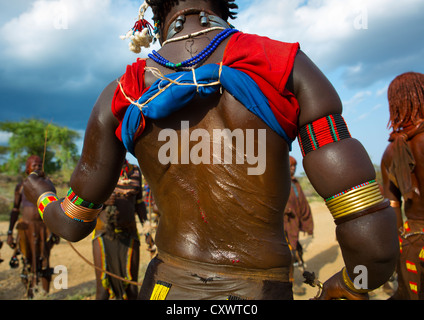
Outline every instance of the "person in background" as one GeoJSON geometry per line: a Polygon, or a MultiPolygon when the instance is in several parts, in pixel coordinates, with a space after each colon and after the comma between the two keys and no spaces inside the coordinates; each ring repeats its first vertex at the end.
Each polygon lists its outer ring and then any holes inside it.
{"type": "Polygon", "coordinates": [[[389,200],[396,213],[400,245],[400,257],[397,268],[398,282],[398,287],[391,299],[396,300],[424,300],[424,164],[424,73],[408,72],[396,77],[391,83],[388,89],[388,99],[390,115],[389,126],[392,130],[389,140],[389,144],[386,149],[381,160],[384,194],[389,200]]]}
{"type": "MultiPolygon", "coordinates": [[[[10,247],[16,251],[10,262],[11,267],[16,268],[19,262],[16,256],[18,252],[22,254],[23,268],[21,276],[22,281],[26,288],[28,298],[33,298],[40,282],[42,290],[46,293],[49,293],[51,278],[53,271],[50,267],[50,253],[53,245],[59,243],[60,239],[55,235],[51,233],[41,218],[36,205],[30,202],[25,195],[23,182],[16,184],[13,207],[11,212],[10,219],[7,242],[10,247]],[[16,241],[12,233],[16,223],[17,234],[16,241]],[[21,213],[21,219],[18,218],[21,213]]],[[[29,175],[42,168],[42,161],[39,156],[33,155],[27,159],[25,173],[29,175]]]]}
{"type": "Polygon", "coordinates": [[[311,236],[312,236],[314,227],[311,209],[306,197],[300,184],[296,178],[295,173],[297,165],[297,161],[294,157],[290,156],[291,189],[289,198],[284,211],[284,227],[291,249],[293,258],[295,265],[300,265],[304,269],[306,266],[303,259],[303,249],[299,241],[299,235],[300,231],[304,232],[311,236]]]}
{"type": "MultiPolygon", "coordinates": [[[[140,255],[140,242],[135,217],[137,216],[142,224],[146,221],[147,217],[145,204],[143,200],[143,192],[141,182],[141,173],[139,167],[131,164],[126,159],[121,170],[119,179],[115,189],[110,197],[104,204],[104,206],[98,218],[92,241],[94,261],[95,265],[101,269],[106,270],[117,276],[128,280],[137,282],[138,278],[140,255]]],[[[116,299],[121,300],[133,300],[137,298],[138,292],[138,287],[133,284],[120,280],[101,271],[96,268],[95,272],[96,278],[96,300],[116,299]]]]}

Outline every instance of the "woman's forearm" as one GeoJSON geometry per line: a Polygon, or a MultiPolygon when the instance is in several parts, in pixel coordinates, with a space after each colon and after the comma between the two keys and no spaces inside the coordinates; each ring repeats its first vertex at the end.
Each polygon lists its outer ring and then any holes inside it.
{"type": "Polygon", "coordinates": [[[352,220],[339,225],[336,230],[337,238],[341,248],[347,271],[352,281],[356,279],[358,284],[365,286],[361,289],[373,289],[377,288],[386,282],[393,273],[399,253],[399,245],[397,240],[396,219],[396,215],[394,211],[391,207],[352,220]]]}

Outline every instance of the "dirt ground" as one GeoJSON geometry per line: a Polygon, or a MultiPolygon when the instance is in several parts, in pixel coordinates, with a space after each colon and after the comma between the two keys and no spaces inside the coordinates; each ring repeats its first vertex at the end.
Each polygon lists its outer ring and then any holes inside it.
{"type": "MultiPolygon", "coordinates": [[[[304,249],[304,259],[306,263],[306,270],[315,273],[319,280],[323,282],[342,268],[344,264],[335,235],[335,226],[330,215],[323,202],[312,202],[311,206],[314,220],[315,230],[313,236],[301,235],[300,240],[304,249]]],[[[34,298],[38,299],[61,300],[67,299],[82,300],[80,299],[92,300],[95,296],[95,280],[94,269],[75,253],[67,241],[62,239],[60,243],[52,249],[50,262],[52,267],[59,266],[65,266],[68,273],[68,289],[54,289],[53,280],[60,275],[53,275],[50,292],[47,296],[39,294],[34,298]]],[[[10,269],[9,262],[13,252],[6,243],[6,238],[8,222],[0,222],[0,238],[4,243],[0,253],[0,258],[4,260],[0,265],[0,300],[20,300],[25,299],[25,289],[20,279],[21,263],[18,269],[10,269]]],[[[318,290],[303,283],[302,270],[296,267],[294,275],[295,279],[294,288],[295,300],[307,300],[312,298],[316,295],[318,290]]],[[[92,262],[92,252],[91,235],[83,240],[73,245],[85,258],[92,262]]],[[[151,258],[142,235],[141,240],[141,254],[139,282],[143,279],[146,267],[151,258]]],[[[389,297],[383,289],[379,288],[370,294],[370,298],[374,300],[383,300],[389,297]]],[[[392,287],[396,284],[390,283],[392,287]]],[[[56,281],[60,284],[64,283],[56,281]]]]}

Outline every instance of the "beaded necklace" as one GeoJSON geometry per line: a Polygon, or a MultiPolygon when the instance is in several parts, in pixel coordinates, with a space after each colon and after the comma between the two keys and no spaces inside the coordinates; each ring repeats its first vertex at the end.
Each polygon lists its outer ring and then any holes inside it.
{"type": "Polygon", "coordinates": [[[239,31],[232,28],[228,28],[216,35],[206,48],[203,49],[200,53],[193,57],[187,60],[175,64],[164,58],[160,54],[154,50],[147,56],[157,63],[167,68],[177,70],[188,70],[206,60],[217,48],[226,38],[235,33],[239,31]]]}
{"type": "Polygon", "coordinates": [[[169,43],[183,40],[193,38],[197,36],[217,30],[224,30],[228,28],[221,27],[217,26],[219,27],[213,27],[206,29],[190,34],[183,36],[182,36],[175,38],[171,38],[167,40],[162,43],[162,47],[169,43]]]}

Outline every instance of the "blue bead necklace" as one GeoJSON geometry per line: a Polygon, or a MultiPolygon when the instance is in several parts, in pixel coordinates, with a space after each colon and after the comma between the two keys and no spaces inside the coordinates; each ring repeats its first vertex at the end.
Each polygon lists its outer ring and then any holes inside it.
{"type": "Polygon", "coordinates": [[[193,57],[189,59],[179,63],[173,63],[166,59],[162,57],[159,53],[154,50],[147,56],[157,63],[167,68],[178,70],[188,69],[202,62],[209,57],[226,38],[235,33],[239,31],[232,28],[228,28],[216,35],[206,48],[203,49],[200,53],[193,57]]]}

